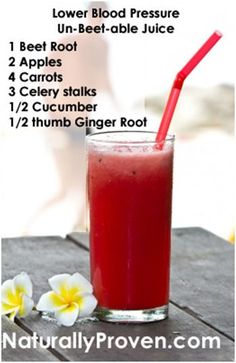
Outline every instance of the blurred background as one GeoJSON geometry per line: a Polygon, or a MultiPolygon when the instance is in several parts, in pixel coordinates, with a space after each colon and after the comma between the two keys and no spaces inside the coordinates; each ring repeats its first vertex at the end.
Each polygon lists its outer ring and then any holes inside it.
{"type": "MultiPolygon", "coordinates": [[[[39,235],[54,234],[62,236],[70,232],[86,230],[86,176],[84,143],[85,131],[77,128],[65,129],[25,128],[14,130],[9,127],[9,103],[13,99],[7,98],[9,83],[7,76],[10,72],[8,67],[9,43],[23,41],[29,42],[56,41],[64,43],[77,41],[81,51],[76,53],[21,53],[16,49],[13,55],[19,60],[23,55],[33,58],[62,58],[63,66],[57,69],[32,69],[30,73],[52,73],[56,70],[65,77],[62,83],[43,85],[48,88],[60,88],[60,96],[55,103],[89,102],[98,104],[98,112],[81,115],[93,118],[118,118],[122,116],[138,118],[148,117],[148,130],[157,130],[169,91],[176,74],[216,28],[225,35],[185,82],[172,123],[170,132],[176,134],[173,201],[173,227],[201,226],[232,242],[234,238],[234,199],[235,195],[234,162],[234,101],[233,66],[236,62],[232,51],[235,40],[233,36],[233,0],[213,2],[209,0],[193,2],[185,0],[151,1],[111,1],[95,3],[70,0],[69,5],[62,0],[34,3],[27,0],[16,3],[13,14],[10,3],[6,5],[7,19],[12,18],[12,24],[3,24],[6,41],[3,45],[4,60],[1,66],[3,78],[1,90],[2,108],[1,146],[3,158],[3,175],[1,179],[3,194],[3,236],[39,235]],[[126,19],[132,23],[141,26],[145,23],[154,24],[175,25],[175,34],[123,35],[58,35],[57,30],[58,19],[52,19],[52,9],[85,9],[96,5],[105,9],[118,9],[134,7],[141,9],[177,9],[180,13],[179,19],[126,19]],[[97,88],[99,94],[93,98],[73,97],[65,100],[61,94],[61,89],[69,85],[76,87],[85,86],[97,88]]],[[[107,26],[127,21],[124,19],[106,19],[107,26]]],[[[59,118],[63,115],[36,113],[41,118],[59,118]]],[[[100,21],[90,18],[81,21],[91,24],[100,21]]],[[[64,21],[69,24],[78,24],[78,19],[64,21]]],[[[27,103],[35,102],[36,98],[28,98],[27,103]]],[[[71,113],[68,117],[74,119],[77,115],[71,113]]],[[[35,87],[39,85],[31,83],[26,86],[35,87]]],[[[50,99],[43,99],[44,103],[51,103],[50,99]]],[[[23,85],[15,81],[16,88],[23,85]]],[[[16,68],[16,73],[25,70],[16,68]]],[[[28,113],[29,118],[36,115],[28,113]]]]}

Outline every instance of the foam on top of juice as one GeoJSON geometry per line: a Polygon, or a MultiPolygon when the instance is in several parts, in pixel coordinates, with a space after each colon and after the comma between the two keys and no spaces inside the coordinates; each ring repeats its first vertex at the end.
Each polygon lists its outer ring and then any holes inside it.
{"type": "Polygon", "coordinates": [[[126,131],[124,132],[111,132],[95,134],[90,135],[87,139],[90,148],[95,149],[93,150],[99,149],[100,152],[105,152],[124,153],[146,153],[162,151],[171,149],[174,140],[174,136],[168,136],[165,141],[162,150],[158,150],[157,145],[155,139],[157,134],[153,132],[132,132],[126,131]]]}

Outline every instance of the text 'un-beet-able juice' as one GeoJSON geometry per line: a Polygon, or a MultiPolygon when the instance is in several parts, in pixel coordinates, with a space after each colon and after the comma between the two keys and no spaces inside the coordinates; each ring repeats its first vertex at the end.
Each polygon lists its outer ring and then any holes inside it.
{"type": "Polygon", "coordinates": [[[171,218],[172,191],[173,149],[174,137],[168,137],[160,149],[155,142],[155,133],[149,132],[109,132],[105,133],[94,134],[87,137],[88,153],[88,190],[90,214],[90,241],[91,279],[94,289],[94,293],[98,301],[98,311],[102,319],[113,321],[141,322],[159,320],[168,316],[170,262],[171,218]]]}

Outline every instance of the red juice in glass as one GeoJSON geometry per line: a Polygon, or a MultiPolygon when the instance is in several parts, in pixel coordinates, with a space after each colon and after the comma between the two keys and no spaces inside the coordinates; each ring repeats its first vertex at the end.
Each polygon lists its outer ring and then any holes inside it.
{"type": "Polygon", "coordinates": [[[90,210],[90,244],[91,278],[94,289],[94,293],[98,301],[98,310],[100,318],[107,321],[140,322],[159,320],[166,318],[168,313],[170,262],[171,219],[173,154],[174,137],[168,137],[161,150],[156,147],[155,138],[156,134],[151,132],[110,132],[91,135],[87,137],[88,153],[88,191],[90,210]]]}

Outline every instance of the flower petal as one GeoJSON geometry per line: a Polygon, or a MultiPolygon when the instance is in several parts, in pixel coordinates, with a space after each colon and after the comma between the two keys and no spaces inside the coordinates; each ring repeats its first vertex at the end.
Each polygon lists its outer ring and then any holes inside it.
{"type": "Polygon", "coordinates": [[[23,294],[22,297],[22,302],[20,306],[19,311],[18,313],[19,317],[26,317],[32,311],[34,304],[33,300],[28,296],[23,294]]]}
{"type": "Polygon", "coordinates": [[[16,310],[17,310],[19,309],[15,306],[9,305],[3,302],[1,304],[1,315],[4,315],[9,314],[16,310]]]}
{"type": "Polygon", "coordinates": [[[93,289],[93,288],[90,282],[80,274],[81,273],[76,272],[68,278],[68,285],[70,293],[70,295],[72,295],[79,294],[79,295],[88,293],[92,293],[93,289]]]}
{"type": "Polygon", "coordinates": [[[63,296],[67,294],[67,284],[68,278],[71,276],[68,274],[60,274],[52,277],[48,280],[49,284],[56,294],[63,296]]]}
{"type": "Polygon", "coordinates": [[[16,295],[15,288],[13,280],[7,280],[2,284],[1,289],[1,299],[3,302],[13,306],[16,306],[18,302],[18,299],[16,299],[16,295]]]}
{"type": "Polygon", "coordinates": [[[79,317],[86,317],[90,315],[94,310],[96,307],[97,303],[97,299],[91,294],[87,294],[85,295],[80,297],[79,301],[77,302],[80,310],[79,317]]]}
{"type": "Polygon", "coordinates": [[[13,280],[16,292],[18,293],[22,293],[29,296],[30,297],[32,297],[32,290],[33,292],[32,284],[31,280],[27,273],[23,272],[19,274],[13,279],[13,280]]]}
{"type": "Polygon", "coordinates": [[[77,319],[79,314],[79,308],[77,304],[75,303],[71,303],[69,306],[61,310],[55,312],[55,317],[60,324],[64,326],[68,326],[68,327],[73,325],[77,319]]]}
{"type": "Polygon", "coordinates": [[[37,310],[42,311],[54,312],[61,309],[65,308],[68,305],[53,291],[49,291],[41,296],[38,303],[36,307],[37,310]]]}

